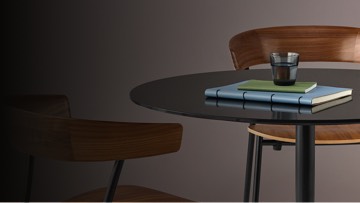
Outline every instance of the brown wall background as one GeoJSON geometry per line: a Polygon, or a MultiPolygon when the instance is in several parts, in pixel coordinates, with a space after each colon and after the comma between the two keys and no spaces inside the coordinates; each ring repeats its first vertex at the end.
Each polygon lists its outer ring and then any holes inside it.
{"type": "MultiPolygon", "coordinates": [[[[65,94],[69,97],[74,117],[120,121],[161,122],[181,122],[184,127],[183,145],[179,153],[151,158],[132,160],[125,163],[124,170],[119,184],[136,184],[158,189],[198,201],[242,201],[247,141],[246,124],[206,120],[177,116],[149,110],[134,104],[129,100],[128,92],[135,86],[145,82],[171,76],[211,71],[233,70],[232,62],[228,49],[228,40],[237,33],[254,28],[287,25],[323,25],[360,26],[360,2],[356,0],[339,1],[333,0],[303,1],[275,0],[271,1],[249,0],[227,0],[223,1],[211,0],[119,0],[97,1],[93,0],[63,1],[38,0],[38,1],[15,1],[12,13],[14,30],[12,42],[16,55],[12,60],[12,66],[7,84],[12,93],[65,94]]],[[[107,184],[111,163],[96,164],[90,163],[65,163],[39,159],[35,164],[34,201],[60,201],[76,194],[107,184]]],[[[316,201],[359,201],[360,175],[360,146],[332,146],[316,148],[316,201]]],[[[260,201],[295,201],[294,168],[294,147],[285,147],[279,152],[264,148],[260,201]]],[[[313,67],[336,68],[339,64],[319,63],[302,63],[301,68],[313,67]]],[[[359,64],[345,64],[349,68],[359,68],[359,64]]]]}

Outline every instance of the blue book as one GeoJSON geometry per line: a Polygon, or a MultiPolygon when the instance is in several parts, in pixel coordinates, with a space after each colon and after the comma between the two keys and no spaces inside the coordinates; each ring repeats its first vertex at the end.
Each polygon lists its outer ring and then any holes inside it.
{"type": "Polygon", "coordinates": [[[281,112],[286,113],[309,114],[314,114],[323,110],[346,103],[352,100],[352,96],[348,96],[338,99],[334,100],[318,105],[314,106],[304,105],[291,104],[277,103],[262,102],[252,101],[237,100],[231,99],[219,99],[210,97],[205,100],[205,104],[211,106],[215,106],[221,108],[231,108],[262,111],[281,112]]]}
{"type": "Polygon", "coordinates": [[[313,89],[307,93],[287,93],[283,92],[263,91],[238,90],[238,86],[247,81],[236,83],[219,87],[205,89],[205,96],[209,97],[218,98],[231,99],[235,99],[266,102],[281,103],[308,105],[314,106],[333,100],[347,96],[349,96],[353,93],[351,88],[345,88],[325,86],[317,86],[313,89]]]}

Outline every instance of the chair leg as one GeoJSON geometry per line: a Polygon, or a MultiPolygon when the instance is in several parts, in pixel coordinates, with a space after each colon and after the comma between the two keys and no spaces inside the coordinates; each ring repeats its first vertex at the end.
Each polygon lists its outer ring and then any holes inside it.
{"type": "Polygon", "coordinates": [[[25,202],[30,202],[30,201],[32,186],[33,173],[34,167],[34,157],[31,155],[29,155],[28,166],[27,183],[26,187],[25,202]]]}
{"type": "Polygon", "coordinates": [[[118,182],[122,169],[124,162],[124,160],[116,160],[113,167],[112,173],[110,177],[110,182],[105,195],[104,202],[112,202],[114,197],[118,182]]]}
{"type": "Polygon", "coordinates": [[[254,138],[255,136],[253,134],[249,133],[248,140],[248,147],[247,156],[246,169],[245,180],[244,191],[244,195],[243,202],[249,202],[250,195],[251,181],[252,172],[253,156],[254,142],[254,138]]]}
{"type": "Polygon", "coordinates": [[[256,136],[256,146],[255,157],[254,176],[253,195],[253,200],[254,202],[258,202],[259,200],[260,182],[261,170],[262,152],[262,144],[263,138],[259,136],[256,136]]]}

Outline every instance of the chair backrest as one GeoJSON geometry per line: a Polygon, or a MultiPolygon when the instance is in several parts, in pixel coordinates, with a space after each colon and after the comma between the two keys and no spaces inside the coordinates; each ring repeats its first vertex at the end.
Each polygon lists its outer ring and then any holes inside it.
{"type": "Polygon", "coordinates": [[[7,98],[7,102],[11,107],[19,109],[26,111],[48,115],[63,117],[70,117],[70,107],[69,102],[66,96],[62,95],[21,95],[16,96],[12,96],[7,98]]]}
{"type": "Polygon", "coordinates": [[[269,63],[269,54],[272,52],[296,52],[300,54],[300,61],[333,62],[351,62],[360,63],[360,28],[352,27],[330,26],[284,26],[282,27],[274,27],[255,29],[240,33],[232,37],[229,42],[229,46],[235,69],[240,70],[246,69],[254,65],[269,63]]]}
{"type": "Polygon", "coordinates": [[[34,156],[46,157],[51,159],[71,161],[97,161],[120,160],[164,154],[179,151],[182,137],[182,125],[175,123],[141,123],[119,122],[101,121],[78,119],[70,118],[69,104],[66,96],[56,95],[23,96],[10,99],[10,114],[11,140],[17,149],[34,156]]]}

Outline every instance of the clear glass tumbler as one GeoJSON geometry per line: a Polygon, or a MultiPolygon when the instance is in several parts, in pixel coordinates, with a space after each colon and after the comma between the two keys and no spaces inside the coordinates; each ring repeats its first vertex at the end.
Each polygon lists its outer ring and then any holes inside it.
{"type": "Polygon", "coordinates": [[[299,54],[294,52],[285,52],[281,53],[271,53],[270,56],[270,60],[272,68],[272,74],[274,85],[287,86],[295,84],[299,59],[299,54]]]}

